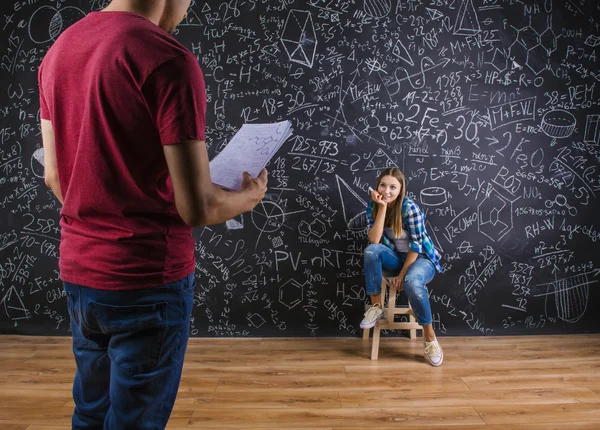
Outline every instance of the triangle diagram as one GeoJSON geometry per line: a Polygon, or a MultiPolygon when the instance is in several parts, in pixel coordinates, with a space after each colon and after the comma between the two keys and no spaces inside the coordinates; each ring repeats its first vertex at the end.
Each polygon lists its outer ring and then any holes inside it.
{"type": "Polygon", "coordinates": [[[400,39],[399,39],[395,45],[392,51],[393,55],[403,60],[412,66],[414,66],[414,62],[406,47],[404,45],[400,39]]]}
{"type": "Polygon", "coordinates": [[[432,237],[432,241],[433,241],[436,248],[442,253],[444,253],[443,247],[442,247],[440,242],[435,233],[435,231],[429,221],[426,221],[427,229],[427,231],[431,233],[430,234],[432,237]]]}
{"type": "Polygon", "coordinates": [[[185,20],[181,25],[186,26],[186,25],[191,26],[197,26],[201,25],[201,21],[197,14],[191,9],[189,9],[186,15],[185,20]]]}
{"type": "Polygon", "coordinates": [[[481,29],[476,11],[473,4],[473,0],[463,0],[457,16],[457,20],[454,27],[454,35],[471,36],[480,33],[481,29]]]}
{"type": "Polygon", "coordinates": [[[371,158],[365,168],[365,171],[374,170],[381,170],[390,167],[398,167],[395,163],[383,150],[379,148],[376,152],[371,158]]]}
{"type": "Polygon", "coordinates": [[[352,229],[352,225],[356,223],[356,218],[363,215],[367,203],[352,189],[350,187],[340,176],[336,175],[336,179],[341,202],[344,219],[350,229],[352,229]],[[353,209],[358,202],[360,209],[358,211],[353,209]]]}
{"type": "Polygon", "coordinates": [[[201,13],[205,13],[211,11],[211,9],[208,3],[209,2],[205,2],[205,3],[201,12],[201,13]]]}
{"type": "Polygon", "coordinates": [[[8,317],[12,320],[25,319],[29,317],[28,312],[19,295],[14,286],[11,286],[8,291],[2,300],[4,304],[5,311],[8,317]]]}
{"type": "Polygon", "coordinates": [[[435,9],[427,8],[426,6],[426,9],[432,21],[433,20],[437,20],[443,18],[444,16],[442,13],[435,9]]]}

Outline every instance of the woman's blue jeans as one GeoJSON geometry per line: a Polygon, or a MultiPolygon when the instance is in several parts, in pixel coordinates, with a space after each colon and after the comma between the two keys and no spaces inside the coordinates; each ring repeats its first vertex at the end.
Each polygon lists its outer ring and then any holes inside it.
{"type": "Polygon", "coordinates": [[[195,281],[193,273],[178,281],[149,289],[126,291],[109,291],[93,289],[70,283],[64,282],[70,316],[76,369],[73,387],[75,407],[72,419],[72,429],[137,429],[160,430],[164,429],[170,416],[179,386],[189,334],[189,327],[195,281]]]}
{"type": "MultiPolygon", "coordinates": [[[[414,312],[417,322],[422,326],[432,324],[432,316],[428,293],[426,286],[433,278],[435,274],[435,266],[426,256],[419,254],[418,258],[410,267],[404,279],[403,287],[414,312]]],[[[398,253],[387,246],[382,244],[370,244],[364,251],[364,268],[367,294],[372,295],[381,294],[382,276],[394,276],[398,275],[403,266],[407,253],[398,253]]]]}

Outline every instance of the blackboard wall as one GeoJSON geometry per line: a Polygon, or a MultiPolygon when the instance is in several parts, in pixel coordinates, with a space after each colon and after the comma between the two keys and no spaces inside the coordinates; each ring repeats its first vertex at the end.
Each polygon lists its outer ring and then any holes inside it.
{"type": "MultiPolygon", "coordinates": [[[[301,1],[231,0],[194,3],[175,36],[195,54],[206,76],[208,102],[207,143],[211,157],[217,154],[243,123],[293,121],[294,135],[271,160],[268,195],[254,211],[220,225],[196,229],[197,287],[191,329],[193,336],[357,336],[366,300],[361,257],[367,243],[364,207],[369,198],[367,190],[383,167],[398,166],[407,174],[409,194],[427,214],[427,227],[443,257],[444,271],[429,285],[435,328],[439,335],[503,335],[599,332],[600,196],[600,8],[595,0],[321,0],[301,1]]],[[[36,71],[45,52],[62,31],[89,12],[106,6],[107,1],[7,1],[0,2],[0,334],[69,335],[66,301],[57,270],[60,205],[44,185],[36,71]]]]}

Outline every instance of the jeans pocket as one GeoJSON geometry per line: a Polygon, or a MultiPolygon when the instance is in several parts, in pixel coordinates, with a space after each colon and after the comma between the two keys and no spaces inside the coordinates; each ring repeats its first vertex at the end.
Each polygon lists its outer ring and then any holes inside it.
{"type": "Polygon", "coordinates": [[[195,274],[192,274],[188,279],[188,283],[184,289],[184,292],[193,291],[195,290],[196,284],[195,274]]]}
{"type": "MultiPolygon", "coordinates": [[[[75,298],[72,292],[65,290],[65,291],[67,298],[67,308],[70,318],[71,326],[76,325],[76,326],[80,324],[79,316],[75,311],[75,306],[74,304],[75,298]]],[[[72,329],[73,331],[73,326],[72,329]]]]}
{"type": "Polygon", "coordinates": [[[109,356],[122,371],[131,376],[146,376],[157,369],[160,365],[167,327],[167,302],[161,302],[152,304],[119,306],[111,305],[91,301],[90,305],[98,324],[103,333],[111,336],[109,347],[109,356]]]}
{"type": "Polygon", "coordinates": [[[83,334],[84,330],[82,323],[83,316],[81,315],[78,297],[70,289],[65,287],[65,291],[67,298],[67,306],[70,319],[70,325],[73,345],[78,348],[87,347],[89,343],[83,334]]]}
{"type": "Polygon", "coordinates": [[[187,277],[182,289],[178,291],[180,307],[173,313],[175,316],[171,322],[176,328],[179,323],[180,328],[174,330],[174,333],[168,333],[174,337],[174,341],[169,345],[173,348],[167,348],[165,354],[169,356],[171,363],[177,365],[183,361],[189,336],[189,324],[194,301],[194,294],[196,283],[194,273],[187,277]]]}

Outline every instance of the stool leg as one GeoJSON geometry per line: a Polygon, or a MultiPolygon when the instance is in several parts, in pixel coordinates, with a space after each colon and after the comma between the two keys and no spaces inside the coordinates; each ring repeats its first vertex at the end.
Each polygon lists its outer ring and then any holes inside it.
{"type": "Polygon", "coordinates": [[[384,275],[382,278],[381,287],[380,304],[383,310],[384,308],[385,310],[385,299],[387,284],[388,281],[386,277],[384,275]]]}
{"type": "MultiPolygon", "coordinates": [[[[416,322],[416,320],[412,311],[412,308],[409,301],[408,305],[409,311],[410,309],[409,317],[409,321],[411,324],[415,324],[416,322]]],[[[413,328],[409,330],[409,337],[411,340],[416,338],[417,336],[417,330],[414,328],[413,328]]]]}
{"type": "Polygon", "coordinates": [[[373,330],[373,339],[371,355],[371,360],[376,360],[378,359],[378,355],[380,336],[380,329],[378,325],[376,325],[373,330]]]}
{"type": "Polygon", "coordinates": [[[369,338],[370,333],[370,329],[363,329],[363,338],[364,340],[368,340],[369,338]]]}
{"type": "Polygon", "coordinates": [[[397,289],[397,288],[390,283],[389,284],[389,291],[387,311],[387,320],[390,324],[394,322],[394,314],[396,309],[397,289]]]}

